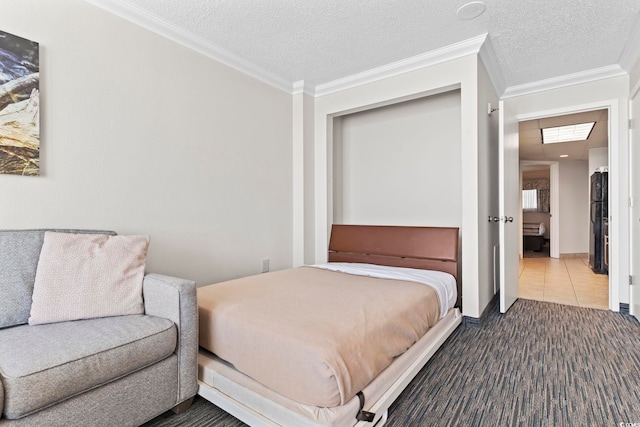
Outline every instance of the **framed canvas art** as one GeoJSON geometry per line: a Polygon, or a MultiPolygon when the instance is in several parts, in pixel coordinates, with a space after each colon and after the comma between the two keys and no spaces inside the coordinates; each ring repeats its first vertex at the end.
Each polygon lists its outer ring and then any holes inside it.
{"type": "Polygon", "coordinates": [[[0,173],[5,174],[30,175],[39,175],[39,160],[40,146],[39,123],[39,43],[4,32],[0,30],[0,173]]]}

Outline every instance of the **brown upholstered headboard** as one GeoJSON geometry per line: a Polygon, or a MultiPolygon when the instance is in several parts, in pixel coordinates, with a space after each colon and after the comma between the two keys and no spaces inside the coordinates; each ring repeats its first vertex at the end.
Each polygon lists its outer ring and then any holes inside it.
{"type": "Polygon", "coordinates": [[[443,271],[451,274],[455,277],[458,284],[458,306],[461,300],[461,289],[460,282],[457,278],[458,240],[459,229],[455,227],[427,227],[393,226],[345,225],[333,224],[331,233],[328,258],[329,262],[354,262],[443,271]]]}

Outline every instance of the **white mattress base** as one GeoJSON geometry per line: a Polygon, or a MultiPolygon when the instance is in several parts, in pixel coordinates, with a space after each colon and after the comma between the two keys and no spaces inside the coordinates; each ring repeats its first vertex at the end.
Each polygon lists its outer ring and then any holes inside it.
{"type": "Polygon", "coordinates": [[[355,418],[359,408],[359,399],[355,397],[345,404],[337,407],[323,408],[301,404],[285,397],[273,391],[236,370],[230,365],[209,352],[201,349],[198,357],[199,371],[199,389],[198,394],[244,422],[252,426],[286,426],[315,427],[372,426],[379,420],[384,422],[388,408],[447,338],[460,324],[462,320],[459,309],[452,309],[414,345],[377,376],[363,391],[366,399],[364,409],[375,413],[376,417],[373,423],[358,422],[355,418]]]}

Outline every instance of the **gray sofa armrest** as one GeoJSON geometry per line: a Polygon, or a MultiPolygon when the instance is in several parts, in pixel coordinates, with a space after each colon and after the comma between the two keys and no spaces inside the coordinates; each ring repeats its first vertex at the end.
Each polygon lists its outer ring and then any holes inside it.
{"type": "Polygon", "coordinates": [[[171,319],[175,323],[178,333],[178,342],[176,352],[178,359],[178,394],[176,404],[194,396],[197,392],[198,319],[197,296],[195,282],[178,278],[157,274],[148,274],[144,277],[143,286],[145,314],[171,319]]]}

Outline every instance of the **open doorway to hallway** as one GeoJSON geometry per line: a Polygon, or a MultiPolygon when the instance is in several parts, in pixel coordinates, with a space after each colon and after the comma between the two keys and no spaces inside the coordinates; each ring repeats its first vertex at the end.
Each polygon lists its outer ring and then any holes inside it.
{"type": "Polygon", "coordinates": [[[520,263],[519,297],[571,305],[603,309],[609,309],[609,279],[604,268],[592,268],[589,257],[594,245],[592,203],[591,175],[597,172],[608,171],[608,150],[609,144],[608,109],[578,113],[525,121],[519,123],[520,147],[520,157],[522,168],[523,209],[520,218],[522,241],[520,263]],[[595,123],[585,139],[578,141],[576,137],[568,142],[544,144],[542,129],[590,122],[595,123]],[[548,162],[556,162],[558,169],[556,188],[559,197],[549,197],[550,183],[548,162]],[[532,206],[526,198],[526,192],[535,193],[537,199],[532,206]],[[555,256],[551,248],[551,238],[556,246],[555,256]]]}

